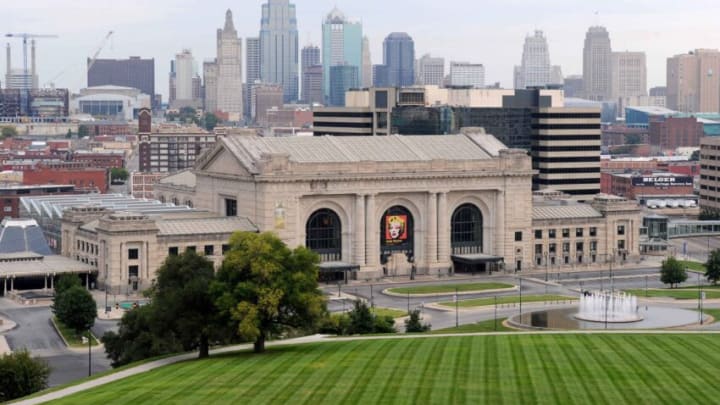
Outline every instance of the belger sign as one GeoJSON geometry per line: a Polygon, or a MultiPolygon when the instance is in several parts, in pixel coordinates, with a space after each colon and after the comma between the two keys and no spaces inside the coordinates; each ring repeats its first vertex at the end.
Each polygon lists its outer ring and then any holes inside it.
{"type": "Polygon", "coordinates": [[[632,186],[657,187],[687,186],[693,186],[693,177],[689,176],[645,176],[641,177],[636,177],[632,178],[632,186]]]}

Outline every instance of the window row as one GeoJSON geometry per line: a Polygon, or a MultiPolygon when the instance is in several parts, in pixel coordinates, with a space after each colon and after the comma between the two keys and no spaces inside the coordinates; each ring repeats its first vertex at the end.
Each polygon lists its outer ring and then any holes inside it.
{"type": "MultiPolygon", "coordinates": [[[[216,250],[214,245],[204,245],[203,253],[202,254],[206,256],[214,256],[216,250]]],[[[168,255],[174,256],[179,255],[179,247],[175,246],[168,247],[168,255]]],[[[197,252],[197,246],[192,245],[185,247],[185,252],[190,251],[197,252]]],[[[221,249],[223,256],[229,249],[229,244],[222,244],[221,249]]]]}
{"type": "MultiPolygon", "coordinates": [[[[574,229],[575,237],[583,237],[585,233],[585,229],[580,227],[574,229]]],[[[562,228],[561,231],[562,238],[569,238],[571,233],[571,228],[562,228]]],[[[557,229],[547,229],[548,238],[553,239],[557,237],[557,229]]],[[[534,231],[535,239],[543,239],[543,229],[537,229],[534,231]]],[[[591,238],[597,236],[597,227],[590,227],[588,234],[591,238]]]]}

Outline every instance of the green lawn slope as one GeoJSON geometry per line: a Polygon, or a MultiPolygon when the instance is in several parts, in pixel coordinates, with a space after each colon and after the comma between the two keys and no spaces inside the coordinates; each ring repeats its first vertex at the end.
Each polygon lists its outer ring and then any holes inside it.
{"type": "Polygon", "coordinates": [[[200,404],[220,403],[275,404],[401,403],[408,404],[507,403],[539,404],[580,403],[646,404],[655,403],[716,403],[720,395],[720,386],[717,382],[717,369],[720,362],[720,340],[717,335],[655,334],[520,334],[502,335],[365,340],[352,340],[270,348],[266,354],[237,353],[171,365],[64,398],[56,404],[142,404],[179,403],[200,404]]]}

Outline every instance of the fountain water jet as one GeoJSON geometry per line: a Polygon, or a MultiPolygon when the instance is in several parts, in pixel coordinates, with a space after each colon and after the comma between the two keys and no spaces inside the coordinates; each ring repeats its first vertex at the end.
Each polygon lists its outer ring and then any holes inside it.
{"type": "Polygon", "coordinates": [[[581,296],[580,301],[579,312],[573,316],[581,320],[596,322],[621,323],[634,322],[640,321],[644,318],[638,314],[637,305],[637,297],[622,292],[594,291],[595,292],[585,293],[581,296]]]}

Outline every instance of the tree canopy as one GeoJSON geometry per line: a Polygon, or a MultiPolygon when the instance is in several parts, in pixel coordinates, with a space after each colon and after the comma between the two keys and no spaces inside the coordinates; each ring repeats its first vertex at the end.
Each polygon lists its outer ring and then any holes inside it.
{"type": "Polygon", "coordinates": [[[708,280],[714,285],[720,280],[720,249],[716,249],[711,252],[705,265],[706,269],[705,275],[708,280]]]}
{"type": "Polygon", "coordinates": [[[29,395],[33,393],[47,388],[47,383],[50,372],[50,368],[46,362],[40,359],[31,357],[28,351],[26,349],[9,353],[0,356],[0,402],[3,402],[29,395]]]}
{"type": "Polygon", "coordinates": [[[317,285],[319,256],[305,247],[298,247],[291,251],[277,236],[270,233],[261,233],[237,232],[230,239],[230,250],[227,252],[213,288],[220,314],[231,326],[241,338],[253,341],[255,352],[264,352],[266,338],[278,335],[290,328],[314,328],[319,320],[326,315],[325,300],[317,285]]]}
{"type": "Polygon", "coordinates": [[[2,126],[0,130],[0,135],[2,139],[4,139],[17,136],[18,135],[17,130],[14,126],[2,126]]]}
{"type": "Polygon", "coordinates": [[[97,306],[91,294],[85,288],[75,285],[60,293],[55,295],[54,302],[52,306],[52,310],[60,322],[80,333],[92,327],[97,316],[97,306]]]}
{"type": "Polygon", "coordinates": [[[67,273],[62,273],[58,278],[55,284],[55,296],[60,295],[72,287],[78,286],[82,288],[82,282],[77,274],[67,273]]]}
{"type": "Polygon", "coordinates": [[[672,288],[683,282],[688,278],[686,270],[680,262],[675,258],[676,257],[671,256],[662,262],[661,269],[661,281],[665,284],[670,284],[671,289],[672,288]]]}

